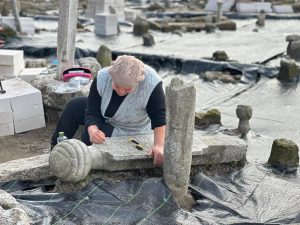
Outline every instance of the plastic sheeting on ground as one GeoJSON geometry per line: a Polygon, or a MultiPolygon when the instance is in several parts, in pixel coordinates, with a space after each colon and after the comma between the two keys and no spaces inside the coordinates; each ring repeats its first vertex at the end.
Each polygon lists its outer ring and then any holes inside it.
{"type": "Polygon", "coordinates": [[[43,181],[39,183],[15,181],[0,184],[0,188],[12,194],[24,207],[34,224],[111,224],[142,224],[157,225],[187,224],[191,225],[204,224],[290,224],[300,223],[300,185],[299,178],[296,174],[284,175],[276,175],[266,168],[249,164],[240,171],[232,172],[226,176],[208,177],[201,174],[194,177],[191,188],[197,202],[191,213],[181,209],[176,205],[172,196],[162,179],[156,178],[144,180],[130,180],[112,183],[100,179],[96,179],[80,191],[69,193],[49,193],[45,192],[55,181],[43,181]]]}

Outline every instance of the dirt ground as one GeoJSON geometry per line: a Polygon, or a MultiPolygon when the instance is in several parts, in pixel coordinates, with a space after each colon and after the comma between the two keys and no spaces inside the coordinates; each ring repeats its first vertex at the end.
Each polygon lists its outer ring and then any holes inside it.
{"type": "Polygon", "coordinates": [[[50,141],[53,131],[55,127],[56,123],[46,124],[46,127],[26,132],[9,136],[0,137],[0,163],[6,162],[12,160],[29,157],[49,152],[50,148],[50,141]]]}

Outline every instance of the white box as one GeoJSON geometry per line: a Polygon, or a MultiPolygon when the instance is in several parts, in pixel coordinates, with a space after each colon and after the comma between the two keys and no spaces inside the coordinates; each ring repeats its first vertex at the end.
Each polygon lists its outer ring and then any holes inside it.
{"type": "Polygon", "coordinates": [[[95,29],[95,33],[98,35],[108,36],[111,35],[116,35],[118,34],[118,30],[117,26],[97,26],[95,29]]]}
{"type": "Polygon", "coordinates": [[[273,12],[272,7],[271,9],[272,4],[269,2],[255,2],[256,12],[260,13],[262,11],[266,12],[264,13],[269,13],[273,12]]]}
{"type": "Polygon", "coordinates": [[[102,13],[104,14],[96,14],[95,17],[95,26],[102,25],[117,25],[118,23],[118,18],[116,14],[106,14],[102,13]]]}
{"type": "Polygon", "coordinates": [[[1,112],[0,110],[0,125],[4,124],[13,123],[13,115],[12,111],[3,111],[1,112]]]}
{"type": "Polygon", "coordinates": [[[25,62],[23,61],[19,63],[14,65],[0,65],[0,75],[2,75],[6,77],[18,77],[18,76],[22,71],[25,67],[25,62]]]}
{"type": "Polygon", "coordinates": [[[25,81],[29,83],[34,79],[36,75],[38,75],[47,70],[47,68],[45,67],[41,67],[39,68],[26,68],[19,74],[19,78],[20,78],[25,81]]]}
{"type": "MultiPolygon", "coordinates": [[[[16,65],[20,63],[24,62],[24,55],[23,51],[19,50],[6,50],[0,49],[0,65],[16,65]]],[[[1,70],[0,72],[1,74],[1,70]]]]}
{"type": "Polygon", "coordinates": [[[282,14],[290,14],[294,13],[293,9],[291,5],[273,5],[272,8],[273,6],[273,10],[275,13],[282,14]]]}
{"type": "MultiPolygon", "coordinates": [[[[208,1],[205,6],[205,10],[208,11],[217,11],[217,0],[208,0],[208,1]]],[[[222,7],[222,11],[230,11],[231,7],[234,5],[235,1],[236,0],[224,0],[223,3],[222,7]]]]}
{"type": "Polygon", "coordinates": [[[257,11],[256,12],[256,7],[254,3],[247,3],[239,2],[241,3],[236,3],[236,10],[241,13],[256,13],[257,11]]]}
{"type": "Polygon", "coordinates": [[[13,135],[14,133],[14,127],[13,123],[9,123],[5,124],[0,124],[0,137],[2,136],[13,135]]]}
{"type": "Polygon", "coordinates": [[[15,133],[20,133],[36,129],[40,128],[45,127],[45,122],[44,115],[42,115],[40,116],[34,117],[22,120],[16,121],[14,121],[14,125],[15,133]]]}

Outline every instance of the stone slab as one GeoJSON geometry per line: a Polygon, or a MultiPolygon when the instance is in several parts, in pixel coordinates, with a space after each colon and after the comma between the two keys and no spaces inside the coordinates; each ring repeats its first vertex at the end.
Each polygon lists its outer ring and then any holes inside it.
{"type": "MultiPolygon", "coordinates": [[[[247,145],[245,141],[237,137],[220,134],[215,135],[211,136],[202,136],[199,132],[195,131],[193,138],[193,160],[192,164],[195,165],[213,164],[224,163],[234,161],[239,161],[245,159],[246,155],[247,145]]],[[[143,146],[144,150],[138,150],[135,143],[131,142],[128,137],[120,137],[108,138],[105,144],[97,145],[93,145],[93,146],[106,153],[115,161],[139,160],[143,160],[152,158],[146,154],[148,150],[152,146],[153,140],[153,135],[137,135],[132,138],[143,146]]]]}
{"type": "Polygon", "coordinates": [[[45,127],[45,120],[44,115],[40,115],[38,116],[29,118],[16,121],[14,121],[14,125],[15,133],[20,133],[36,129],[40,128],[45,127]]]}
{"type": "Polygon", "coordinates": [[[33,157],[16,160],[9,161],[5,163],[0,164],[0,181],[19,180],[38,180],[51,177],[52,175],[49,168],[49,154],[45,154],[33,157]]]}
{"type": "Polygon", "coordinates": [[[29,83],[34,79],[36,75],[42,74],[43,72],[47,71],[47,68],[45,67],[42,67],[38,68],[26,68],[19,74],[19,78],[20,78],[25,81],[29,83]]]}
{"type": "Polygon", "coordinates": [[[19,64],[19,63],[24,61],[24,55],[23,51],[19,50],[8,50],[0,49],[0,65],[14,65],[19,64]]]}
{"type": "MultiPolygon", "coordinates": [[[[217,4],[218,0],[208,0],[205,6],[205,10],[208,11],[217,11],[217,4]]],[[[235,1],[236,0],[225,0],[224,2],[223,0],[222,10],[225,11],[230,11],[231,7],[234,5],[235,1]]]]}
{"type": "Polygon", "coordinates": [[[294,13],[293,9],[291,5],[273,5],[272,7],[274,12],[280,14],[290,14],[294,13]]]}

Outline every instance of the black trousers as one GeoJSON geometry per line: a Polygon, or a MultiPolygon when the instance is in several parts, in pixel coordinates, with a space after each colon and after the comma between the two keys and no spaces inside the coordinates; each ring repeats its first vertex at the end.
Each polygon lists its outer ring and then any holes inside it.
{"type": "MultiPolygon", "coordinates": [[[[58,122],[55,130],[51,139],[51,145],[52,147],[56,145],[57,143],[58,133],[60,132],[64,132],[65,136],[69,139],[73,138],[80,125],[85,125],[84,118],[85,113],[87,106],[87,97],[78,97],[68,102],[58,122]]],[[[81,141],[85,143],[88,146],[92,144],[90,141],[89,135],[86,128],[85,128],[81,135],[81,141]]]]}

